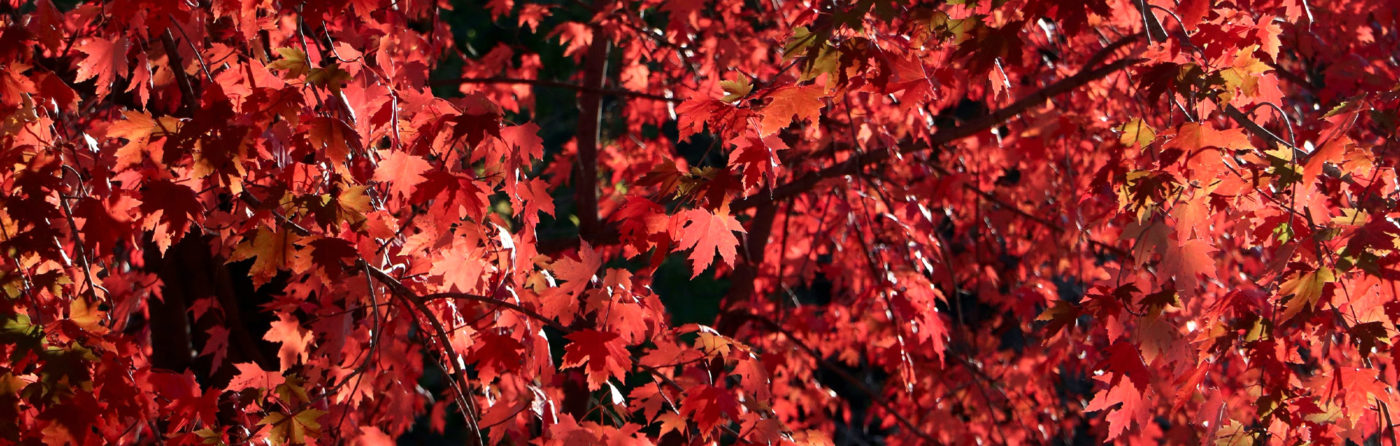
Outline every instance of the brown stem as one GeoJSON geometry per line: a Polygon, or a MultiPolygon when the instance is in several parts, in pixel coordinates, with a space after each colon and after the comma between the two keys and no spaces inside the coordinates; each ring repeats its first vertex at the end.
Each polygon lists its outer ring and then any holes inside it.
{"type": "Polygon", "coordinates": [[[1252,120],[1243,112],[1232,105],[1225,104],[1224,113],[1233,120],[1252,133],[1265,139],[1279,144],[1294,150],[1295,159],[1300,155],[1307,156],[1290,143],[1252,120]]]}
{"type": "MultiPolygon", "coordinates": [[[[174,17],[173,15],[167,14],[171,21],[171,26],[178,30],[190,48],[208,82],[215,82],[200,52],[183,28],[174,17]]],[[[167,27],[167,33],[169,30],[167,27]]]]}
{"type": "MultiPolygon", "coordinates": [[[[470,385],[466,373],[460,368],[464,363],[452,346],[446,330],[418,295],[394,278],[378,268],[370,267],[363,259],[359,259],[356,266],[367,269],[374,278],[384,284],[393,296],[404,302],[411,313],[416,313],[428,322],[437,342],[447,357],[447,362],[451,363],[451,387],[455,393],[473,438],[472,444],[484,444],[478,424],[479,416],[474,401],[463,387],[470,385]]],[[[418,316],[413,315],[415,322],[418,316]]]]}
{"type": "Polygon", "coordinates": [[[831,363],[819,352],[796,336],[795,334],[773,321],[761,316],[744,312],[727,312],[725,317],[754,322],[769,331],[782,334],[802,351],[813,358],[819,366],[833,373],[859,390],[878,406],[895,417],[896,421],[907,430],[930,444],[942,444],[937,438],[919,429],[905,416],[896,410],[885,400],[883,396],[843,369],[831,363]]]}
{"type": "Polygon", "coordinates": [[[571,331],[556,321],[545,316],[535,311],[517,304],[485,296],[453,292],[440,292],[421,296],[419,299],[423,301],[429,301],[437,299],[450,298],[471,300],[496,306],[507,308],[522,314],[563,332],[571,331]]]}
{"type": "Polygon", "coordinates": [[[168,58],[171,70],[174,74],[182,95],[181,101],[182,113],[186,116],[192,116],[197,106],[198,97],[194,89],[194,84],[185,71],[184,64],[170,29],[168,28],[160,37],[168,58]]]}
{"type": "MultiPolygon", "coordinates": [[[[950,143],[982,132],[1045,102],[1049,98],[1063,94],[1143,61],[1139,58],[1126,58],[1092,69],[1085,69],[1071,76],[1052,83],[1037,91],[1028,95],[1005,107],[967,124],[947,131],[937,133],[925,144],[921,142],[902,145],[891,150],[875,150],[865,152],[828,168],[807,174],[781,186],[735,201],[730,207],[735,213],[767,203],[779,202],[812,190],[823,180],[857,173],[866,166],[886,161],[894,154],[906,154],[950,143]]],[[[589,241],[595,246],[616,243],[619,238],[615,228],[610,225],[601,228],[589,241]]],[[[541,252],[559,252],[577,245],[578,239],[562,239],[540,243],[541,252]]],[[[1141,37],[1136,33],[1110,45],[1098,54],[1107,54],[1141,37]]],[[[1099,55],[1094,55],[1091,60],[1099,60],[1099,55]]],[[[1103,247],[1102,243],[1090,242],[1103,247]]]]}
{"type": "MultiPolygon", "coordinates": [[[[12,254],[7,257],[14,263],[15,271],[20,275],[23,294],[29,299],[32,309],[32,316],[38,325],[44,325],[44,318],[41,305],[32,290],[32,283],[27,269],[22,265],[17,256],[12,254]]],[[[9,241],[10,237],[7,230],[0,224],[0,240],[9,241]]]]}
{"type": "MultiPolygon", "coordinates": [[[[994,194],[987,192],[970,183],[963,183],[962,188],[972,192],[982,198],[1034,223],[1038,224],[1058,233],[1063,233],[1069,231],[1061,225],[1030,213],[1002,200],[994,194]]],[[[1127,257],[1130,253],[1123,248],[1085,237],[1086,242],[1122,257],[1127,257]]],[[[933,169],[943,175],[951,175],[951,173],[940,166],[934,165],[933,169]]]]}
{"type": "Polygon", "coordinates": [[[1264,63],[1274,70],[1276,75],[1281,79],[1285,80],[1307,90],[1311,91],[1315,89],[1315,85],[1303,76],[1288,70],[1276,62],[1267,61],[1264,63]]]}
{"type": "Polygon", "coordinates": [[[589,89],[578,92],[580,111],[577,134],[577,145],[578,155],[574,182],[575,192],[576,214],[578,218],[580,235],[585,239],[591,239],[599,233],[600,225],[597,202],[597,159],[601,122],[601,97],[595,90],[601,88],[605,79],[610,42],[595,29],[595,37],[586,54],[583,86],[589,89]]]}
{"type": "Polygon", "coordinates": [[[735,212],[753,207],[765,202],[780,201],[811,190],[823,180],[840,176],[856,174],[866,166],[886,161],[895,154],[907,154],[928,148],[941,146],[980,133],[1045,102],[1050,98],[1065,93],[1143,61],[1138,58],[1126,58],[1097,68],[1084,70],[1072,76],[1062,79],[1020,99],[1010,105],[965,125],[934,134],[927,144],[917,143],[908,144],[889,150],[874,150],[853,157],[842,163],[806,175],[774,189],[769,193],[761,193],[736,201],[732,207],[735,212]]]}
{"type": "Polygon", "coordinates": [[[73,216],[73,212],[66,197],[60,196],[59,200],[66,219],[75,241],[76,252],[79,263],[84,273],[86,283],[92,299],[92,303],[95,304],[102,301],[97,294],[97,290],[102,290],[104,295],[110,295],[110,292],[96,282],[91,271],[88,254],[80,233],[73,216]]]}
{"type": "MultiPolygon", "coordinates": [[[[292,221],[287,217],[273,208],[268,211],[284,226],[298,235],[305,237],[312,235],[311,231],[303,227],[292,221]]],[[[244,202],[254,209],[262,206],[262,201],[252,195],[249,192],[245,191],[239,195],[240,200],[244,202]]]]}

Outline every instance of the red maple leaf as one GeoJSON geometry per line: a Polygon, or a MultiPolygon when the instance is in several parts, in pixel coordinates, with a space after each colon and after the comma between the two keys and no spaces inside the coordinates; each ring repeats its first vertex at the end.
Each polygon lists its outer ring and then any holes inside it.
{"type": "Polygon", "coordinates": [[[500,130],[500,138],[513,149],[510,155],[519,163],[527,163],[532,160],[543,159],[543,141],[539,135],[539,126],[534,123],[526,123],[520,125],[505,127],[500,130]]]}
{"type": "Polygon", "coordinates": [[[692,249],[689,259],[693,262],[692,277],[697,277],[711,265],[717,252],[727,265],[733,266],[739,242],[732,232],[746,232],[741,224],[732,216],[728,214],[727,207],[722,207],[714,212],[702,209],[691,209],[676,215],[673,221],[673,233],[679,233],[679,243],[674,250],[692,249]]]}
{"type": "Polygon", "coordinates": [[[149,230],[154,230],[153,238],[162,252],[188,232],[192,221],[200,221],[205,213],[194,190],[184,185],[174,183],[168,180],[159,180],[145,184],[142,194],[142,202],[139,209],[149,215],[143,227],[149,230]]]}
{"type": "Polygon", "coordinates": [[[1142,396],[1142,391],[1126,382],[1113,385],[1110,389],[1099,391],[1094,398],[1084,410],[1090,412],[1109,410],[1105,418],[1109,424],[1108,439],[1115,439],[1134,423],[1143,426],[1149,421],[1151,414],[1151,407],[1147,405],[1142,396]],[[1113,407],[1122,404],[1118,407],[1113,407]]]}
{"type": "Polygon", "coordinates": [[[285,314],[281,314],[278,321],[272,322],[271,327],[265,334],[263,339],[272,342],[281,344],[278,354],[283,372],[304,360],[309,353],[308,348],[314,337],[312,333],[302,328],[300,321],[285,314]]]}
{"type": "Polygon", "coordinates": [[[263,390],[270,390],[283,383],[285,379],[281,373],[275,372],[265,371],[255,363],[237,363],[233,365],[238,372],[230,382],[226,388],[230,390],[256,389],[263,390]]]}
{"type": "Polygon", "coordinates": [[[695,389],[690,389],[681,403],[681,414],[690,419],[703,431],[707,432],[719,425],[724,418],[735,419],[739,416],[739,403],[736,397],[726,389],[710,385],[703,385],[695,389]]]}
{"type": "Polygon", "coordinates": [[[576,315],[579,305],[579,298],[590,283],[603,262],[601,258],[588,242],[582,242],[578,254],[579,259],[575,260],[567,256],[563,256],[552,264],[550,268],[557,277],[564,282],[561,286],[547,290],[542,293],[541,298],[545,304],[542,313],[549,317],[554,317],[566,324],[570,324],[576,315]]]}
{"type": "Polygon", "coordinates": [[[571,342],[565,346],[565,353],[561,366],[566,368],[584,365],[590,390],[597,390],[611,378],[621,379],[631,367],[631,358],[617,333],[586,329],[565,335],[571,342]]]}
{"type": "Polygon", "coordinates": [[[473,362],[481,375],[481,379],[485,382],[490,382],[498,375],[519,367],[522,362],[521,352],[525,348],[515,337],[486,331],[478,332],[477,337],[472,344],[473,350],[467,359],[473,362]]]}
{"type": "Polygon", "coordinates": [[[389,151],[380,162],[374,173],[373,180],[387,184],[390,192],[403,197],[411,197],[417,185],[427,180],[423,173],[432,169],[431,165],[423,158],[400,151],[389,151]]]}
{"type": "Polygon", "coordinates": [[[742,183],[746,191],[755,190],[760,186],[772,186],[777,170],[781,164],[776,152],[790,148],[780,138],[773,136],[764,138],[752,137],[742,139],[735,150],[730,156],[729,166],[738,168],[742,176],[742,183]]]}
{"type": "Polygon", "coordinates": [[[450,290],[467,293],[475,292],[484,281],[483,273],[488,266],[481,259],[482,249],[473,242],[458,242],[437,261],[433,263],[430,269],[431,274],[442,276],[444,286],[450,290]]]}
{"type": "Polygon", "coordinates": [[[539,214],[542,213],[553,216],[555,212],[554,198],[550,193],[547,182],[538,178],[532,178],[519,183],[516,194],[511,197],[513,207],[520,218],[525,222],[527,227],[534,228],[539,222],[539,214]]]}
{"type": "Polygon", "coordinates": [[[1151,373],[1143,362],[1137,347],[1126,341],[1120,340],[1109,347],[1106,351],[1105,358],[1099,363],[1098,367],[1113,374],[1111,384],[1116,385],[1122,378],[1127,377],[1140,391],[1145,390],[1151,379],[1151,373]]]}
{"type": "MultiPolygon", "coordinates": [[[[99,96],[106,96],[110,91],[116,77],[126,77],[129,69],[126,55],[131,43],[124,37],[118,37],[111,39],[99,37],[91,37],[74,46],[74,49],[87,54],[82,63],[78,64],[76,80],[80,82],[96,78],[96,87],[99,96]]],[[[182,66],[175,69],[183,69],[182,66]]]]}

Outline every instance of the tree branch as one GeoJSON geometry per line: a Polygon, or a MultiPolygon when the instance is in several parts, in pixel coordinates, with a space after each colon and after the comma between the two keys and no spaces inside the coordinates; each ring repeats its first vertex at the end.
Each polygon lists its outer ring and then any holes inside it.
{"type": "Polygon", "coordinates": [[[601,87],[605,79],[610,42],[602,36],[595,36],[585,57],[584,86],[590,90],[581,90],[578,95],[580,111],[576,138],[578,155],[574,180],[575,194],[575,211],[578,221],[580,236],[585,239],[590,239],[598,233],[600,228],[597,201],[597,157],[601,123],[602,107],[600,95],[593,90],[601,87]]]}
{"type": "MultiPolygon", "coordinates": [[[[735,201],[731,206],[731,210],[736,213],[768,203],[778,202],[812,190],[823,180],[857,173],[866,166],[886,161],[896,154],[906,154],[950,143],[976,134],[996,126],[1032,108],[1042,104],[1050,98],[1073,90],[1143,61],[1143,59],[1129,57],[1092,69],[1084,69],[1074,75],[1064,78],[1049,85],[979,119],[962,126],[935,134],[926,144],[921,141],[908,144],[889,150],[876,150],[864,152],[845,161],[818,171],[807,174],[783,185],[735,201]]],[[[1090,62],[1102,60],[1115,51],[1141,38],[1143,34],[1137,33],[1123,38],[1107,46],[1090,58],[1090,62]]],[[[619,235],[613,225],[605,225],[588,240],[596,246],[617,243],[619,235]]],[[[577,245],[577,238],[541,242],[539,251],[547,253],[563,251],[577,245]]],[[[1102,246],[1106,245],[1091,241],[1091,243],[1102,246]]]]}
{"type": "Polygon", "coordinates": [[[418,297],[421,301],[428,301],[447,298],[464,299],[488,304],[509,309],[526,316],[541,322],[553,328],[562,332],[569,332],[569,329],[556,321],[541,314],[535,311],[517,304],[485,296],[453,292],[439,292],[418,297]]]}
{"type": "Polygon", "coordinates": [[[436,80],[429,83],[434,86],[444,86],[462,84],[525,84],[540,87],[565,89],[607,96],[617,96],[677,103],[683,102],[683,99],[667,96],[619,88],[611,88],[593,87],[565,82],[542,79],[537,79],[502,77],[491,77],[489,78],[468,78],[436,80]]]}
{"type": "MultiPolygon", "coordinates": [[[[1034,107],[1042,104],[1050,98],[1070,91],[1123,69],[1141,62],[1140,58],[1125,58],[1097,68],[1084,70],[1074,75],[1055,82],[1007,106],[968,124],[936,133],[925,145],[921,142],[909,144],[890,150],[868,151],[839,164],[806,175],[774,189],[767,193],[761,193],[736,201],[731,208],[736,212],[753,207],[765,202],[780,201],[811,190],[823,180],[857,173],[866,166],[886,161],[896,154],[907,154],[928,148],[941,146],[976,134],[996,126],[1034,107]]],[[[1116,44],[1109,47],[1116,49],[1116,44]]]]}
{"type": "Polygon", "coordinates": [[[451,364],[452,388],[456,394],[463,412],[476,444],[484,444],[478,424],[479,416],[473,400],[461,386],[469,385],[469,380],[462,368],[464,363],[453,348],[446,330],[438,320],[432,316],[431,310],[425,305],[419,296],[396,279],[379,269],[369,266],[365,260],[358,258],[356,266],[365,268],[371,276],[385,285],[393,296],[406,303],[411,313],[418,313],[429,323],[435,337],[451,364]]]}
{"type": "Polygon", "coordinates": [[[1255,122],[1247,116],[1240,110],[1232,105],[1228,104],[1224,104],[1223,110],[1226,115],[1239,124],[1247,130],[1264,139],[1277,143],[1294,151],[1294,156],[1300,155],[1307,156],[1292,144],[1255,122]]]}
{"type": "Polygon", "coordinates": [[[815,359],[819,366],[833,373],[856,388],[878,406],[895,417],[896,421],[907,430],[930,444],[942,444],[939,440],[915,426],[909,419],[889,405],[883,396],[843,369],[831,363],[819,352],[796,336],[795,334],[773,321],[761,316],[745,312],[735,312],[731,311],[724,314],[727,318],[731,317],[756,323],[766,330],[784,335],[787,339],[805,353],[815,359]]]}
{"type": "MultiPolygon", "coordinates": [[[[283,225],[288,229],[300,236],[309,236],[313,233],[309,230],[292,221],[287,217],[274,209],[267,210],[283,225]]],[[[251,207],[255,209],[262,206],[262,201],[252,195],[246,190],[239,194],[239,199],[251,207]]]]}
{"type": "Polygon", "coordinates": [[[181,92],[181,105],[183,114],[192,117],[199,99],[195,91],[193,82],[185,71],[184,64],[170,29],[167,28],[160,38],[167,54],[170,67],[175,76],[179,88],[181,92]]]}
{"type": "MultiPolygon", "coordinates": [[[[1021,217],[1059,233],[1069,232],[1066,228],[1054,222],[1030,213],[1021,209],[1017,206],[1002,200],[994,194],[985,191],[972,184],[963,182],[962,188],[974,193],[982,198],[1014,213],[1021,217]]],[[[1117,246],[1095,240],[1086,236],[1086,242],[1122,257],[1128,257],[1130,252],[1117,246]]],[[[932,167],[942,175],[952,175],[948,171],[940,166],[932,167]]]]}

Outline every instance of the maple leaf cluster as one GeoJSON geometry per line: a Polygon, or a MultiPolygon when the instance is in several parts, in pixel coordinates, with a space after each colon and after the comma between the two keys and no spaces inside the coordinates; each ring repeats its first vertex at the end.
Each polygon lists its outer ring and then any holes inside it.
{"type": "Polygon", "coordinates": [[[245,0],[67,2],[0,0],[0,174],[0,443],[375,444],[440,435],[473,444],[1031,444],[1076,442],[1273,444],[1395,441],[1400,365],[1400,228],[1397,224],[1400,15],[1378,0],[1153,0],[893,2],[592,1],[580,2],[375,0],[282,2],[245,0]]]}

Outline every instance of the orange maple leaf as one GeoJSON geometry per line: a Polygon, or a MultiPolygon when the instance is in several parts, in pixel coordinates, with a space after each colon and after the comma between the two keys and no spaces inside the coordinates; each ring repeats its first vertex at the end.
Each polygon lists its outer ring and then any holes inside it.
{"type": "Polygon", "coordinates": [[[762,138],[776,133],[793,122],[795,115],[797,120],[806,120],[816,123],[819,119],[823,104],[822,99],[822,87],[814,85],[790,86],[778,88],[768,95],[773,100],[761,110],[762,118],[760,124],[759,134],[762,138]]]}
{"type": "Polygon", "coordinates": [[[116,77],[126,77],[129,69],[126,55],[130,46],[129,40],[124,37],[118,37],[112,40],[94,37],[74,46],[75,49],[88,55],[78,65],[76,81],[80,82],[95,78],[98,96],[107,96],[116,77]]]}
{"type": "Polygon", "coordinates": [[[281,344],[278,354],[280,361],[281,370],[285,371],[296,364],[300,360],[304,361],[309,353],[308,348],[314,337],[312,333],[302,328],[300,322],[285,314],[281,314],[278,321],[271,322],[271,327],[265,334],[263,339],[272,342],[281,344]]]}
{"type": "Polygon", "coordinates": [[[676,229],[672,232],[679,232],[680,236],[679,244],[674,250],[693,249],[689,257],[693,265],[692,278],[697,276],[712,264],[715,252],[718,252],[726,264],[732,266],[737,252],[738,240],[732,232],[746,233],[739,221],[729,214],[726,205],[716,212],[700,209],[692,209],[676,215],[680,223],[675,225],[676,229]]]}

